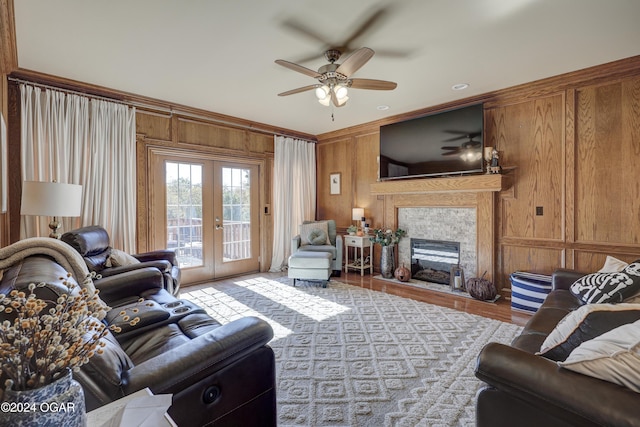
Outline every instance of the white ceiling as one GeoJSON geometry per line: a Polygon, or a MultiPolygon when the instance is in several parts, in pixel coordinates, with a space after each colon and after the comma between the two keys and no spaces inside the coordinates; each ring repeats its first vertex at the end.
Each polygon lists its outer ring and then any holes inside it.
{"type": "Polygon", "coordinates": [[[640,54],[640,0],[292,0],[14,0],[19,68],[40,72],[315,135],[451,101],[640,54]],[[355,41],[353,48],[367,46],[379,52],[352,77],[390,80],[399,83],[395,91],[350,90],[348,105],[334,110],[335,121],[331,120],[331,108],[318,104],[312,91],[278,98],[277,93],[315,83],[315,79],[274,64],[275,58],[295,62],[315,54],[317,59],[300,63],[314,70],[325,64],[323,43],[291,29],[285,22],[296,22],[333,43],[340,43],[380,7],[388,12],[355,41]],[[471,86],[463,91],[452,91],[452,84],[467,83],[471,86]],[[388,111],[377,110],[378,105],[389,105],[388,111]]]}

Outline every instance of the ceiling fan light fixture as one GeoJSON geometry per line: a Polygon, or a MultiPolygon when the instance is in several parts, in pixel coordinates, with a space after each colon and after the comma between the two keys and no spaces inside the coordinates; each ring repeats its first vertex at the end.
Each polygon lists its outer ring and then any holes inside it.
{"type": "Polygon", "coordinates": [[[325,85],[321,86],[320,86],[315,89],[315,94],[319,101],[323,100],[328,99],[329,89],[329,87],[325,85]]]}
{"type": "Polygon", "coordinates": [[[338,106],[342,106],[342,105],[346,104],[346,103],[349,99],[349,97],[347,96],[345,96],[341,98],[338,98],[338,106]]]}
{"type": "Polygon", "coordinates": [[[339,101],[343,99],[348,99],[348,90],[346,86],[342,85],[338,85],[334,87],[334,91],[336,96],[339,101]]]}
{"type": "Polygon", "coordinates": [[[330,105],[331,99],[330,97],[326,97],[322,99],[318,99],[318,101],[321,105],[329,107],[328,106],[330,105]]]}

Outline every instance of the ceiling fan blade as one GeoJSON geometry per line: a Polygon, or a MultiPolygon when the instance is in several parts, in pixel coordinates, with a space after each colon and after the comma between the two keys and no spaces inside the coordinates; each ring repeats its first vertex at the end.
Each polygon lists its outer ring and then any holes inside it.
{"type": "Polygon", "coordinates": [[[452,152],[443,153],[442,156],[447,156],[460,155],[461,151],[450,151],[452,152]]]}
{"type": "Polygon", "coordinates": [[[309,28],[304,26],[300,23],[289,19],[281,23],[286,27],[301,34],[321,43],[324,46],[328,46],[331,44],[322,36],[309,28]]]}
{"type": "Polygon", "coordinates": [[[277,59],[275,63],[282,66],[314,78],[318,78],[322,76],[318,72],[297,64],[288,61],[277,59]]]}
{"type": "Polygon", "coordinates": [[[397,87],[397,83],[389,81],[380,80],[372,79],[351,79],[351,83],[350,87],[357,89],[382,90],[392,90],[397,87]]]}
{"type": "Polygon", "coordinates": [[[315,85],[310,85],[298,88],[283,92],[278,94],[278,96],[286,96],[294,94],[311,90],[316,88],[320,85],[317,84],[313,84],[315,85]]]}
{"type": "Polygon", "coordinates": [[[371,49],[366,47],[364,47],[357,50],[350,55],[336,70],[337,73],[340,73],[348,77],[354,73],[373,57],[375,52],[371,49]]]}
{"type": "Polygon", "coordinates": [[[342,44],[344,48],[348,49],[350,44],[357,40],[360,37],[367,32],[372,29],[373,26],[379,23],[383,17],[389,13],[389,7],[381,7],[375,11],[365,20],[346,38],[342,44]]]}
{"type": "Polygon", "coordinates": [[[444,150],[458,150],[458,151],[462,148],[459,146],[444,146],[440,148],[444,150]]]}

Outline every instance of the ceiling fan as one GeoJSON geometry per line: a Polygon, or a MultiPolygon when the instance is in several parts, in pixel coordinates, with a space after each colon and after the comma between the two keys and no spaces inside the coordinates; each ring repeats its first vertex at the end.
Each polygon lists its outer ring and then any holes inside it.
{"type": "Polygon", "coordinates": [[[447,152],[443,153],[442,156],[447,156],[462,155],[481,146],[481,142],[477,141],[474,141],[474,138],[480,136],[482,132],[476,132],[470,133],[454,131],[446,131],[449,133],[463,133],[463,135],[449,139],[448,139],[443,142],[448,142],[463,139],[469,139],[458,146],[444,146],[440,149],[447,150],[447,152]]]}
{"type": "Polygon", "coordinates": [[[317,83],[279,93],[278,96],[286,96],[314,89],[319,102],[323,105],[328,106],[332,103],[337,107],[341,107],[345,105],[348,99],[348,88],[376,90],[392,90],[397,87],[397,83],[389,81],[371,79],[351,78],[351,76],[371,59],[375,53],[371,48],[361,47],[348,56],[342,64],[336,63],[343,53],[338,49],[330,49],[325,52],[325,57],[329,63],[321,67],[316,71],[292,62],[279,59],[275,61],[279,65],[317,79],[317,83]]]}

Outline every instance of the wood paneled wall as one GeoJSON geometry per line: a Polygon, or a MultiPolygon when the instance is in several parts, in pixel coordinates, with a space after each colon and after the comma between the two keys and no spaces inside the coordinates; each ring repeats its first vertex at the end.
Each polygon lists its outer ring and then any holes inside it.
{"type": "Polygon", "coordinates": [[[496,198],[495,217],[497,234],[495,247],[496,283],[509,288],[509,273],[519,270],[534,271],[549,274],[558,267],[576,268],[582,271],[595,271],[601,267],[607,254],[629,261],[640,258],[640,169],[637,165],[640,155],[640,56],[476,97],[444,106],[439,106],[318,136],[318,207],[318,216],[336,218],[339,228],[351,224],[351,206],[363,207],[375,226],[396,224],[383,224],[381,197],[372,196],[369,186],[377,180],[379,126],[454,107],[481,101],[485,103],[485,144],[499,149],[503,167],[507,167],[512,186],[496,198]],[[340,197],[328,195],[329,172],[340,172],[343,177],[350,177],[351,182],[340,197]],[[542,216],[536,213],[542,207],[542,216]]]}

